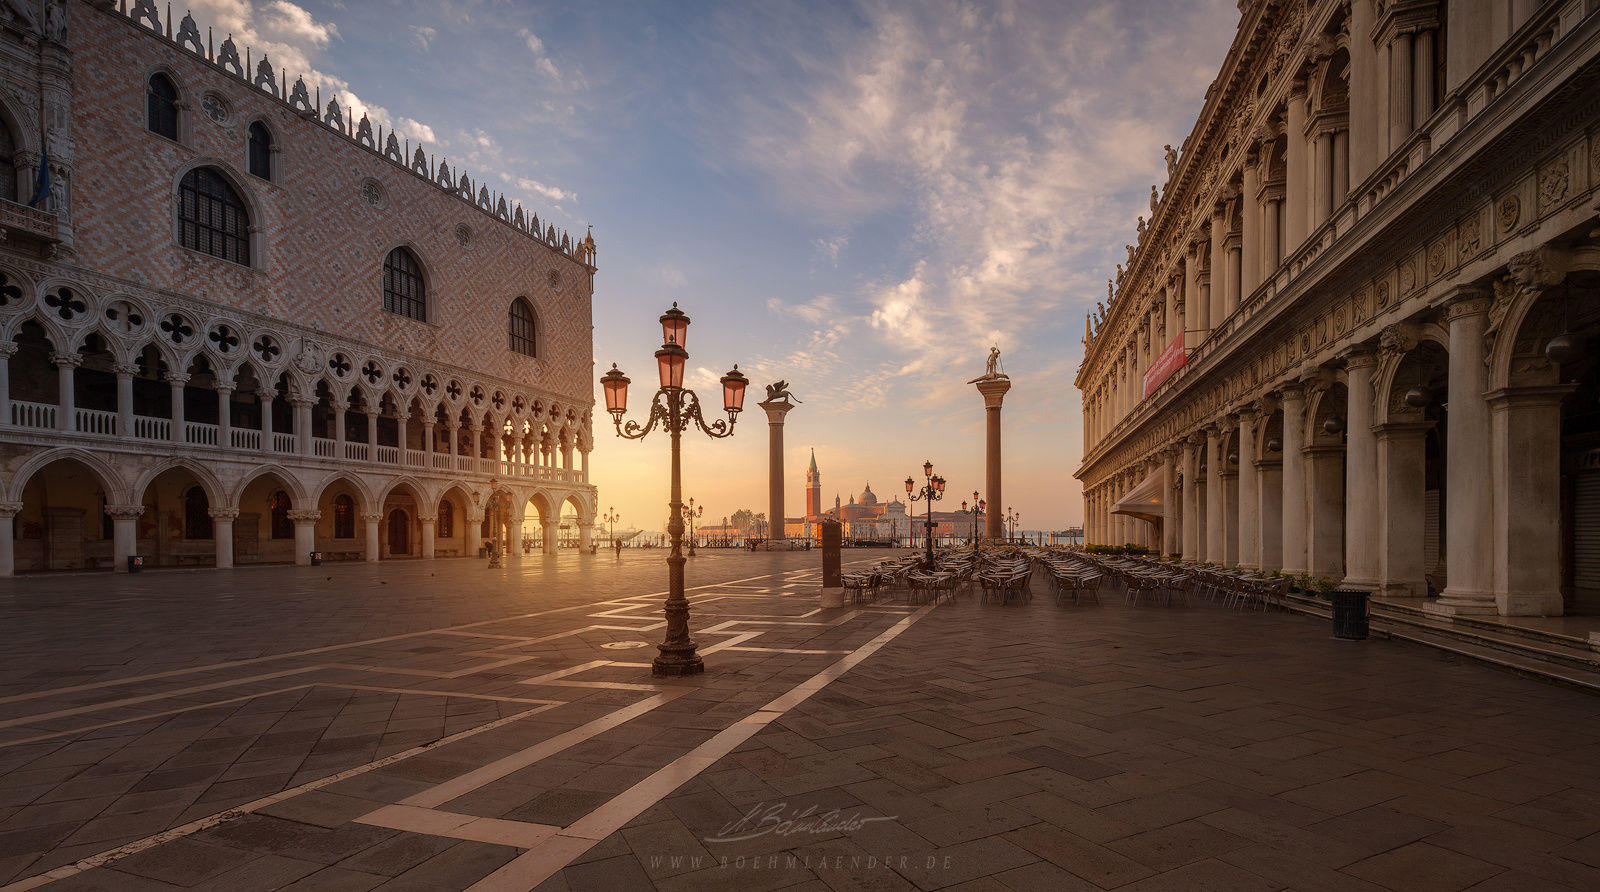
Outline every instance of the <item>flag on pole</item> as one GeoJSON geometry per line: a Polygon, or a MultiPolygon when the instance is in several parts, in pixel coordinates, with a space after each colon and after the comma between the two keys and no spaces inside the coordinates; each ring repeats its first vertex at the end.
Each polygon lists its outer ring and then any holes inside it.
{"type": "Polygon", "coordinates": [[[33,197],[28,203],[28,207],[33,208],[37,207],[42,208],[52,196],[52,185],[49,167],[48,150],[46,149],[41,155],[41,159],[36,179],[33,197]]]}

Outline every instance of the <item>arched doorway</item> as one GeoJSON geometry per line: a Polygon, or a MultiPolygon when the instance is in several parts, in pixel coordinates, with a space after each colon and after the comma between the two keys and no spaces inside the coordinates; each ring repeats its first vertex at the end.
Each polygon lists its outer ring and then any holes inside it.
{"type": "Polygon", "coordinates": [[[341,476],[327,483],[319,495],[317,506],[321,514],[316,526],[315,548],[323,552],[324,561],[343,560],[362,560],[365,556],[365,525],[361,518],[365,503],[362,492],[352,480],[341,476]]]}
{"type": "Polygon", "coordinates": [[[242,490],[238,503],[239,513],[234,524],[235,563],[287,563],[296,561],[293,523],[288,512],[299,507],[296,489],[276,472],[266,472],[252,479],[242,490]]]}
{"type": "Polygon", "coordinates": [[[106,512],[107,498],[115,495],[96,471],[75,459],[63,458],[48,463],[33,473],[22,488],[22,507],[13,522],[13,552],[16,572],[57,570],[110,569],[113,564],[113,522],[106,512]]]}
{"type": "Polygon", "coordinates": [[[403,556],[409,556],[411,552],[410,543],[410,518],[407,512],[401,508],[392,508],[388,514],[387,527],[388,555],[392,557],[403,556]]]}
{"type": "Polygon", "coordinates": [[[147,484],[139,498],[144,510],[137,523],[137,550],[152,566],[215,566],[217,545],[214,536],[214,526],[210,512],[213,507],[210,496],[193,471],[182,467],[172,467],[160,473],[147,484]]]}
{"type": "Polygon", "coordinates": [[[420,552],[421,531],[419,518],[428,502],[423,497],[418,486],[403,480],[392,487],[382,500],[381,519],[379,532],[380,542],[379,554],[385,558],[417,556],[420,552]]]}

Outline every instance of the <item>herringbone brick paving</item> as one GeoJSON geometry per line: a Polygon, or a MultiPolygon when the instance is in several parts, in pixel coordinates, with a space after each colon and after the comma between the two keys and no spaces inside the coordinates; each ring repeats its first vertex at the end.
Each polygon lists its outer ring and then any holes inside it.
{"type": "Polygon", "coordinates": [[[70,579],[26,580],[0,595],[30,663],[0,663],[0,848],[0,872],[16,880],[192,820],[204,825],[50,884],[49,889],[502,888],[585,889],[941,888],[1336,889],[1594,888],[1600,885],[1600,700],[1399,644],[1333,641],[1321,624],[1301,617],[1234,613],[1204,604],[1185,608],[1056,607],[1043,597],[1023,606],[981,605],[970,597],[921,613],[899,605],[815,612],[809,556],[710,554],[691,563],[691,583],[706,581],[694,619],[709,671],[702,679],[650,685],[646,622],[658,613],[660,584],[660,555],[535,560],[498,576],[464,560],[429,578],[406,566],[339,567],[331,584],[317,567],[216,574],[148,574],[127,591],[62,598],[70,579]],[[858,651],[867,656],[796,704],[772,700],[858,651]],[[215,598],[149,588],[178,577],[231,581],[215,598]],[[106,688],[91,686],[198,665],[212,669],[106,688]],[[761,716],[752,737],[716,748],[743,721],[761,716]],[[203,817],[250,801],[247,812],[216,821],[203,817]],[[66,626],[96,648],[69,648],[66,626]]]}

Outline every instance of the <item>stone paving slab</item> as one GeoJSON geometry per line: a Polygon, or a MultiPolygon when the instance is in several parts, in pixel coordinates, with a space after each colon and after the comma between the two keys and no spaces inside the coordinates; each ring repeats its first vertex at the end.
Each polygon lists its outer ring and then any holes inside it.
{"type": "Polygon", "coordinates": [[[817,611],[810,555],[707,554],[691,564],[696,636],[707,655],[707,676],[662,682],[647,675],[659,624],[660,555],[540,558],[497,574],[473,562],[251,570],[209,599],[168,581],[220,576],[149,573],[108,594],[74,590],[74,577],[27,578],[0,590],[0,620],[15,620],[28,656],[0,663],[0,883],[69,864],[48,889],[740,889],[1600,888],[1600,700],[1393,642],[1338,642],[1306,617],[1233,613],[1204,603],[1186,608],[1056,607],[1043,597],[1021,606],[982,605],[970,597],[929,610],[895,604],[817,611]],[[116,657],[84,661],[71,641],[130,641],[116,657]]]}

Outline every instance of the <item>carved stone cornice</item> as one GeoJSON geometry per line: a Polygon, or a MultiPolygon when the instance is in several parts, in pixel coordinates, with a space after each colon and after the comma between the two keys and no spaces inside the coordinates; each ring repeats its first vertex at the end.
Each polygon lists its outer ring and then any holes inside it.
{"type": "Polygon", "coordinates": [[[230,522],[236,520],[240,513],[240,509],[228,507],[215,507],[208,509],[209,516],[215,521],[230,522]]]}
{"type": "Polygon", "coordinates": [[[317,509],[291,509],[286,514],[287,518],[291,521],[297,524],[314,523],[320,519],[322,515],[321,511],[317,509]]]}

